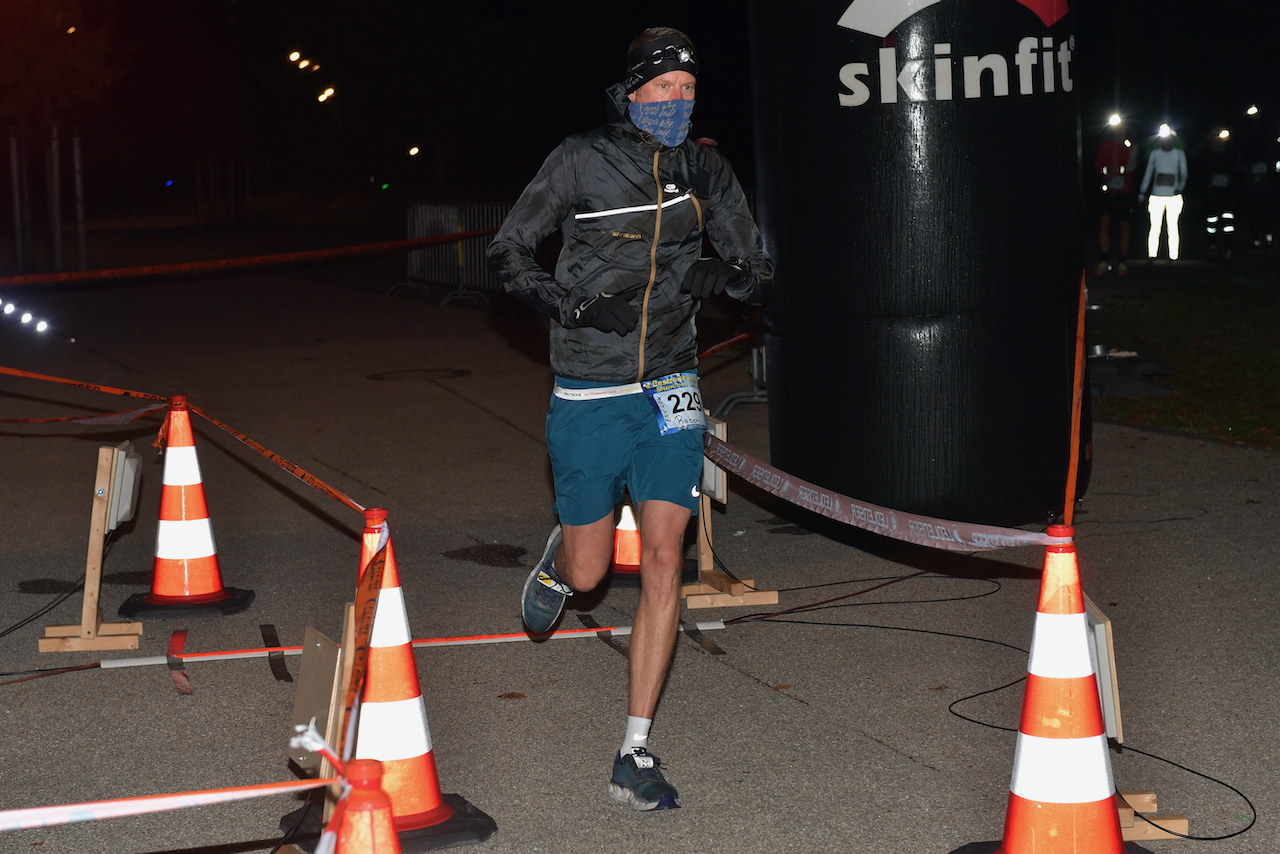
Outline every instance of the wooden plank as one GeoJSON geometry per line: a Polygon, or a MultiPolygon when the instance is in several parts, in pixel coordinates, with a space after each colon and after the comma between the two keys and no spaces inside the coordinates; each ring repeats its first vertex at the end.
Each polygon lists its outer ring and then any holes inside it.
{"type": "Polygon", "coordinates": [[[717,592],[726,593],[732,596],[742,596],[749,588],[741,581],[736,580],[716,570],[700,572],[700,583],[704,586],[711,587],[717,592]]]}
{"type": "Polygon", "coordinates": [[[699,515],[697,521],[698,536],[697,541],[697,560],[699,575],[699,580],[705,583],[712,583],[707,580],[709,575],[723,576],[715,570],[714,562],[712,524],[710,513],[711,502],[708,495],[705,491],[700,494],[699,501],[699,515]]]}
{"type": "Polygon", "coordinates": [[[110,507],[113,488],[112,470],[118,450],[104,445],[99,450],[92,509],[82,608],[81,638],[95,638],[100,620],[99,599],[103,551],[106,533],[107,515],[110,507]]]}
{"type": "Polygon", "coordinates": [[[768,604],[776,604],[778,600],[778,593],[775,589],[766,591],[748,591],[740,596],[733,596],[724,593],[712,594],[704,594],[688,596],[686,600],[686,607],[690,609],[749,606],[768,604]]]}
{"type": "Polygon", "coordinates": [[[1135,840],[1169,839],[1178,838],[1175,834],[1189,834],[1189,822],[1186,816],[1170,814],[1168,815],[1150,815],[1146,817],[1149,821],[1136,818],[1132,827],[1122,827],[1122,839],[1126,841],[1135,840]]]}
{"type": "MultiPolygon", "coordinates": [[[[356,623],[354,603],[348,602],[345,606],[341,649],[336,668],[338,674],[330,701],[329,724],[325,732],[325,739],[340,756],[340,729],[346,723],[342,719],[342,709],[351,680],[354,667],[354,656],[356,623]]],[[[334,783],[328,788],[322,816],[323,824],[327,826],[342,792],[341,783],[334,783]]],[[[320,777],[328,777],[337,773],[327,759],[321,763],[320,777]]]]}
{"type": "Polygon", "coordinates": [[[1130,807],[1138,812],[1147,813],[1158,812],[1157,799],[1157,792],[1138,789],[1137,791],[1123,791],[1117,792],[1130,807]]]}
{"type": "MultiPolygon", "coordinates": [[[[143,627],[141,622],[131,621],[130,622],[100,623],[97,632],[98,636],[143,635],[143,627]]],[[[45,633],[45,638],[72,637],[81,637],[82,625],[74,625],[46,626],[45,633]]]]}
{"type": "MultiPolygon", "coordinates": [[[[726,592],[709,584],[695,583],[691,584],[682,585],[680,596],[683,598],[691,595],[708,594],[716,594],[726,592]]],[[[754,588],[754,579],[741,579],[741,582],[748,590],[754,588]]]]}
{"type": "Polygon", "coordinates": [[[40,638],[38,642],[39,652],[61,652],[102,650],[139,649],[139,639],[137,635],[118,635],[112,636],[102,635],[94,638],[72,637],[56,637],[40,638]]]}

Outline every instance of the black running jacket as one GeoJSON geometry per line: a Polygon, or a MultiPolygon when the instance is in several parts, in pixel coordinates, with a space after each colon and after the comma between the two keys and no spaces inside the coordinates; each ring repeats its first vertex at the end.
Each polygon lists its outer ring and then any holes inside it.
{"type": "Polygon", "coordinates": [[[745,282],[726,291],[734,298],[751,303],[762,302],[772,282],[773,269],[740,187],[727,161],[712,147],[687,139],[675,148],[666,148],[630,122],[623,85],[609,88],[613,116],[607,126],[567,138],[551,154],[515,204],[486,253],[490,266],[510,294],[551,317],[550,360],[554,373],[570,378],[623,384],[696,368],[696,300],[679,291],[684,274],[701,255],[704,234],[721,258],[746,270],[745,282]],[[589,327],[568,328],[561,323],[583,297],[603,292],[627,295],[640,313],[640,324],[626,336],[589,327]],[[560,228],[564,243],[552,277],[535,262],[534,254],[541,241],[560,228]]]}

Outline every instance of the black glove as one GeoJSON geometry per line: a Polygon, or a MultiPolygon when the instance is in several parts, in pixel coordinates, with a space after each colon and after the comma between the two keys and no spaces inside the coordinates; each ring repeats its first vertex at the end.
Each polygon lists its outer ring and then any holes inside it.
{"type": "Polygon", "coordinates": [[[605,332],[614,332],[622,337],[634,330],[639,320],[639,312],[628,300],[626,295],[603,292],[598,294],[587,296],[580,300],[565,319],[570,321],[562,325],[571,328],[590,326],[605,332]]]}
{"type": "Polygon", "coordinates": [[[727,286],[741,284],[745,279],[745,272],[738,267],[716,258],[699,258],[689,269],[685,275],[681,284],[681,292],[692,295],[695,299],[703,300],[723,292],[727,286]]]}

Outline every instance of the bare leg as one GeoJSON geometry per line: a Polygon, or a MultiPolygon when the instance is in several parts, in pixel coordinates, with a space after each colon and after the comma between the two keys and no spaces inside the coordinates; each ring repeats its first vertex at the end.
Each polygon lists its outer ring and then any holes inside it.
{"type": "Polygon", "coordinates": [[[1099,221],[1100,225],[1099,230],[1099,243],[1102,256],[1106,257],[1109,253],[1110,221],[1110,216],[1106,214],[1102,214],[1099,221]]]}
{"type": "Polygon", "coordinates": [[[1119,223],[1119,243],[1120,241],[1119,256],[1121,262],[1128,257],[1129,249],[1129,224],[1127,219],[1121,219],[1119,223]]]}
{"type": "Polygon", "coordinates": [[[575,591],[584,592],[594,589],[603,579],[609,568],[612,557],[614,529],[612,513],[595,522],[580,526],[562,525],[563,541],[554,558],[556,574],[575,591]]]}
{"type": "Polygon", "coordinates": [[[639,504],[639,524],[641,535],[641,594],[630,644],[630,680],[629,715],[652,719],[673,656],[679,621],[679,587],[684,535],[691,513],[689,509],[673,503],[659,500],[648,500],[639,504]]]}

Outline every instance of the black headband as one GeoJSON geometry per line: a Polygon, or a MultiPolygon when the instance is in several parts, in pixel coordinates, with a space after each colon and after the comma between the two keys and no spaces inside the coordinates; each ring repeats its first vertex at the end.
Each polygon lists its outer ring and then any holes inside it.
{"type": "Polygon", "coordinates": [[[627,57],[626,72],[624,80],[626,92],[630,94],[652,79],[670,71],[681,70],[686,71],[696,78],[698,73],[698,65],[693,46],[690,42],[679,36],[672,35],[649,42],[630,52],[627,57]]]}

